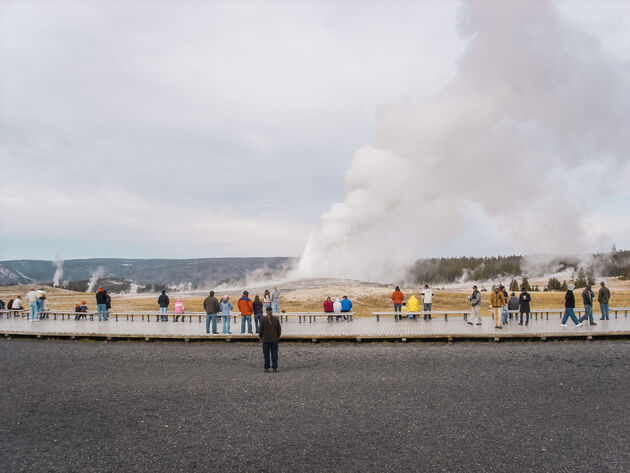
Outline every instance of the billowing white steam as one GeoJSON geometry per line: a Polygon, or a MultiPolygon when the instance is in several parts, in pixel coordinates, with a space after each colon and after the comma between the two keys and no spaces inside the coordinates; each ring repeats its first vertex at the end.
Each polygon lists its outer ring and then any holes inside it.
{"type": "Polygon", "coordinates": [[[94,288],[95,289],[99,279],[105,275],[105,269],[103,266],[99,266],[95,271],[93,271],[90,277],[87,290],[86,292],[91,293],[89,292],[94,292],[94,288]]]}
{"type": "Polygon", "coordinates": [[[53,286],[58,287],[60,283],[61,279],[63,275],[63,261],[64,260],[59,257],[52,262],[52,263],[55,268],[55,272],[53,278],[53,286]]]}
{"type": "Polygon", "coordinates": [[[431,254],[431,249],[458,236],[473,222],[489,222],[488,234],[508,240],[516,252],[579,252],[591,249],[583,228],[591,200],[618,188],[630,147],[629,75],[615,59],[605,54],[595,40],[560,18],[553,5],[546,1],[474,1],[465,1],[460,9],[459,30],[469,41],[455,77],[439,95],[423,103],[404,102],[383,107],[379,112],[379,144],[358,149],[345,179],[347,194],[345,202],[335,204],[321,217],[321,226],[311,235],[298,268],[300,276],[337,276],[376,280],[393,280],[416,258],[431,254]]]}

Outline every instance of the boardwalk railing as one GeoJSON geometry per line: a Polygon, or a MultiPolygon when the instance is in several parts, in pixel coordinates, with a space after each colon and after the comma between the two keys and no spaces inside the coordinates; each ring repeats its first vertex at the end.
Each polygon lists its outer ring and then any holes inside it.
{"type": "MultiPolygon", "coordinates": [[[[404,312],[379,311],[371,313],[376,317],[376,321],[379,322],[381,316],[391,316],[395,317],[397,315],[401,318],[408,318],[411,314],[416,322],[419,320],[419,316],[430,315],[444,316],[445,321],[448,321],[448,315],[462,315],[464,321],[468,321],[468,315],[472,314],[472,310],[460,311],[453,311],[434,310],[430,311],[404,312]]],[[[544,316],[548,321],[550,313],[562,316],[564,313],[564,309],[532,309],[529,316],[537,320],[540,314],[541,320],[544,316]]],[[[618,319],[618,314],[623,313],[627,318],[630,307],[609,307],[609,313],[614,313],[614,317],[618,319]]],[[[576,317],[585,312],[585,308],[574,308],[576,317]]],[[[519,310],[509,310],[508,313],[518,315],[519,310]]],[[[592,316],[596,316],[595,311],[592,316]]]]}
{"type": "MultiPolygon", "coordinates": [[[[355,312],[330,313],[326,312],[283,312],[273,314],[279,316],[281,320],[288,321],[289,317],[297,318],[299,323],[306,322],[307,317],[310,322],[316,322],[317,317],[327,317],[328,321],[332,322],[338,317],[345,317],[344,320],[351,323],[355,312]]],[[[109,311],[108,316],[117,321],[121,318],[131,321],[138,319],[142,321],[150,322],[152,317],[155,317],[155,321],[160,322],[163,315],[173,318],[178,314],[170,313],[164,314],[154,311],[143,311],[115,312],[109,311]]],[[[55,320],[59,319],[64,320],[69,320],[78,316],[83,316],[88,317],[92,320],[99,315],[97,311],[80,312],[70,311],[46,311],[37,313],[39,317],[44,317],[55,320]]],[[[29,317],[30,311],[23,309],[17,310],[0,310],[0,314],[4,314],[5,318],[16,317],[29,317]]],[[[196,317],[199,322],[205,321],[206,312],[187,312],[181,316],[184,322],[187,316],[190,323],[196,317]]],[[[241,315],[239,312],[230,314],[235,324],[241,315]]],[[[216,315],[220,320],[222,316],[220,313],[216,315]]]]}

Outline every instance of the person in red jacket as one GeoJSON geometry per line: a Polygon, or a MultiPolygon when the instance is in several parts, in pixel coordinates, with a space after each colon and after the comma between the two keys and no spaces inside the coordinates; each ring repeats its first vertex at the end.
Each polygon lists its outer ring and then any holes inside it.
{"type": "MultiPolygon", "coordinates": [[[[324,312],[329,313],[334,313],[334,308],[333,306],[334,304],[331,298],[332,297],[327,297],[323,304],[324,312]]],[[[333,317],[334,316],[330,315],[328,317],[328,321],[331,322],[333,321],[333,317]]]]}
{"type": "Polygon", "coordinates": [[[242,317],[241,326],[241,334],[245,334],[245,326],[246,320],[248,327],[248,333],[253,335],[252,328],[252,324],[251,317],[253,310],[253,302],[249,299],[248,295],[248,291],[244,291],[243,296],[239,299],[238,304],[238,308],[240,312],[242,317]]]}
{"type": "MultiPolygon", "coordinates": [[[[392,295],[392,300],[394,304],[394,312],[401,312],[402,304],[402,303],[404,299],[404,294],[400,291],[400,287],[396,286],[395,290],[392,295]]],[[[395,314],[395,320],[397,321],[401,317],[399,314],[395,314]]]]}

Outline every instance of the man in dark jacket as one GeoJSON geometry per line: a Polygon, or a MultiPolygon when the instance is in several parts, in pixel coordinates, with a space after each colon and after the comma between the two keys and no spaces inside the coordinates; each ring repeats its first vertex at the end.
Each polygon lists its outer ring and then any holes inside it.
{"type": "Polygon", "coordinates": [[[259,336],[262,344],[264,359],[264,371],[269,372],[271,357],[271,365],[273,372],[277,372],[278,356],[278,342],[281,335],[281,325],[278,317],[274,316],[271,308],[267,308],[267,315],[262,320],[260,326],[260,331],[259,336]]]}
{"type": "Polygon", "coordinates": [[[519,298],[516,297],[514,292],[512,292],[510,298],[507,303],[507,307],[509,314],[509,319],[513,319],[511,318],[517,319],[517,315],[512,313],[512,311],[518,311],[519,309],[519,298]]]}
{"type": "Polygon", "coordinates": [[[212,333],[217,335],[217,314],[220,309],[219,301],[214,295],[214,291],[210,291],[208,297],[204,299],[203,304],[204,308],[206,312],[206,334],[210,334],[210,319],[212,319],[212,333]]]}
{"type": "Polygon", "coordinates": [[[598,301],[600,305],[601,312],[601,316],[600,320],[609,320],[609,307],[610,293],[609,288],[605,287],[605,283],[602,281],[600,284],[601,288],[598,292],[598,301]]]}
{"type": "Polygon", "coordinates": [[[591,286],[587,284],[582,294],[582,298],[585,310],[585,314],[578,320],[581,322],[585,322],[588,318],[590,325],[597,325],[593,319],[593,300],[595,295],[593,291],[591,290],[591,286]]]}
{"type": "Polygon", "coordinates": [[[531,297],[527,291],[524,285],[521,290],[521,294],[520,294],[518,302],[519,302],[518,309],[519,307],[520,320],[519,325],[523,325],[523,315],[526,314],[526,320],[525,325],[528,325],[530,317],[530,307],[531,297]]]}
{"type": "Polygon", "coordinates": [[[166,295],[166,291],[164,290],[163,289],[161,294],[158,298],[158,302],[160,309],[161,317],[161,321],[165,321],[164,322],[168,321],[168,319],[167,312],[170,301],[168,296],[166,295]]]}
{"type": "Polygon", "coordinates": [[[575,284],[569,284],[568,289],[565,295],[565,310],[564,315],[561,322],[561,327],[567,327],[566,323],[569,317],[580,328],[584,323],[579,322],[574,312],[575,304],[575,298],[573,292],[575,288],[575,284]]]}
{"type": "Polygon", "coordinates": [[[107,295],[105,291],[101,288],[99,288],[96,294],[96,298],[98,317],[99,322],[101,318],[105,321],[109,320],[108,319],[107,304],[107,295]]]}

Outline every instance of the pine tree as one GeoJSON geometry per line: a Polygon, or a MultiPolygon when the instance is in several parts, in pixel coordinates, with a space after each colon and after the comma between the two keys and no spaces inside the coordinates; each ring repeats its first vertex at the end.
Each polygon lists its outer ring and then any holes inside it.
{"type": "Polygon", "coordinates": [[[509,286],[509,290],[512,291],[517,291],[519,290],[519,286],[518,283],[516,279],[512,279],[512,280],[509,286]]]}
{"type": "Polygon", "coordinates": [[[561,285],[560,290],[563,291],[567,291],[568,289],[568,285],[566,280],[564,280],[561,285]]]}
{"type": "Polygon", "coordinates": [[[531,291],[531,287],[527,278],[525,276],[522,281],[521,287],[522,286],[523,288],[524,286],[527,291],[531,291]]]}

